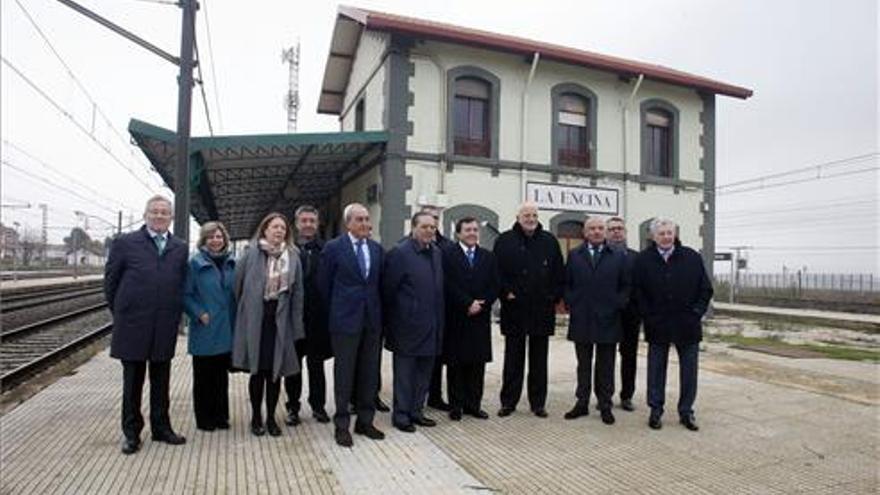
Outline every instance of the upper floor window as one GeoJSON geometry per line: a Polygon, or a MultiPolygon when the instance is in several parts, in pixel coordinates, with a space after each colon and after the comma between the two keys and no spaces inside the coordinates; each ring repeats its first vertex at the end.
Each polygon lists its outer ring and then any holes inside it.
{"type": "Polygon", "coordinates": [[[491,132],[489,119],[490,113],[490,102],[491,88],[489,83],[481,79],[470,77],[462,77],[455,80],[454,106],[453,110],[454,118],[454,155],[490,157],[491,153],[491,132]]]}
{"type": "Polygon", "coordinates": [[[559,99],[558,106],[557,125],[559,126],[556,152],[558,164],[566,166],[590,168],[589,141],[588,129],[589,125],[588,99],[575,94],[562,94],[559,99]]]}
{"type": "Polygon", "coordinates": [[[676,107],[663,100],[653,99],[641,103],[641,175],[672,179],[678,178],[678,129],[679,113],[676,107]]]}
{"type": "Polygon", "coordinates": [[[672,177],[672,161],[671,150],[672,146],[671,139],[672,135],[671,128],[672,117],[667,111],[660,109],[651,109],[646,114],[646,145],[648,153],[646,167],[646,174],[663,177],[672,177]]]}

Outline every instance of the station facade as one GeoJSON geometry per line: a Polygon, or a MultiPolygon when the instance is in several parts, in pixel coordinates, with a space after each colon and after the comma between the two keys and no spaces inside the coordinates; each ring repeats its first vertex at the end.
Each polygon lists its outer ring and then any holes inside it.
{"type": "Polygon", "coordinates": [[[522,200],[538,202],[541,223],[559,238],[565,252],[579,243],[584,215],[625,216],[632,248],[646,241],[648,221],[659,215],[678,220],[682,242],[701,250],[709,262],[714,254],[715,95],[748,98],[751,90],[660,67],[461,27],[340,6],[328,55],[318,111],[339,116],[341,132],[386,131],[388,136],[384,160],[348,179],[327,206],[335,215],[343,205],[355,201],[366,203],[378,228],[374,236],[388,246],[407,232],[407,218],[425,206],[442,210],[442,232],[449,234],[456,219],[470,215],[482,220],[484,244],[491,245],[498,232],[510,228],[522,200]]]}

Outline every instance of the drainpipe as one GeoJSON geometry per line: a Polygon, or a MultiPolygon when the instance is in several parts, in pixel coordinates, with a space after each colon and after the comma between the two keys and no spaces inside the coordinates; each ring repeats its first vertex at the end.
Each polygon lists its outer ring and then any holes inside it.
{"type": "Polygon", "coordinates": [[[637,81],[629,97],[623,105],[622,114],[622,157],[624,178],[622,191],[623,199],[623,216],[629,217],[626,177],[629,169],[627,149],[627,137],[628,133],[627,118],[628,112],[644,79],[644,74],[639,74],[637,81]]]}
{"type": "Polygon", "coordinates": [[[527,128],[528,122],[527,113],[527,100],[528,92],[536,70],[540,57],[540,53],[536,51],[534,54],[529,74],[523,91],[522,100],[522,109],[521,113],[522,117],[521,134],[520,165],[521,163],[521,197],[524,202],[526,198],[527,170],[525,165],[527,144],[527,128]]]}

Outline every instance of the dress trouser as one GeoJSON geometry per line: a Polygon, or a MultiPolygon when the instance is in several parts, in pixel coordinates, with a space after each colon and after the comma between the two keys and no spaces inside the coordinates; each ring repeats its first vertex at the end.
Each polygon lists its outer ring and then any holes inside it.
{"type": "Polygon", "coordinates": [[[447,365],[447,386],[450,406],[452,410],[472,412],[480,411],[484,387],[485,362],[478,363],[456,363],[447,365]]]}
{"type": "Polygon", "coordinates": [[[200,428],[211,428],[229,422],[228,375],[231,357],[230,353],[205,356],[192,355],[193,371],[193,402],[196,424],[200,428]]]}
{"type": "Polygon", "coordinates": [[[522,391],[524,374],[527,340],[528,338],[528,398],[532,411],[545,408],[547,392],[547,381],[548,369],[547,365],[549,336],[507,335],[505,339],[505,344],[502,388],[500,394],[500,400],[503,407],[515,408],[519,401],[522,391]]]}
{"type": "MultiPolygon", "coordinates": [[[[324,368],[324,361],[321,357],[306,356],[305,360],[308,371],[308,380],[309,392],[308,403],[313,411],[324,410],[326,401],[326,380],[324,368]]],[[[284,378],[284,386],[288,399],[286,406],[288,413],[298,413],[300,410],[300,399],[302,395],[303,376],[302,363],[302,357],[299,356],[301,372],[284,378]]]]}
{"type": "Polygon", "coordinates": [[[406,356],[399,353],[393,353],[393,408],[392,421],[395,426],[408,426],[416,419],[423,417],[423,410],[428,392],[435,356],[406,356]]]}
{"type": "Polygon", "coordinates": [[[587,405],[589,403],[591,388],[591,381],[593,381],[597,404],[599,410],[611,409],[614,390],[614,379],[615,343],[606,344],[580,343],[575,343],[577,362],[577,382],[576,397],[579,404],[587,405]],[[594,347],[595,349],[595,369],[593,369],[593,361],[594,347]]]}
{"type": "Polygon", "coordinates": [[[630,311],[625,311],[622,318],[623,334],[623,338],[619,344],[621,384],[620,391],[620,396],[621,400],[630,400],[634,395],[637,364],[637,356],[639,332],[641,321],[638,315],[634,314],[630,311]]]}
{"type": "Polygon", "coordinates": [[[123,360],[123,392],[122,415],[122,429],[125,436],[131,439],[137,439],[144,426],[144,420],[141,412],[142,394],[148,362],[149,364],[150,394],[150,422],[151,430],[154,435],[165,433],[172,431],[168,413],[169,401],[170,361],[131,361],[123,360]]]}
{"type": "MultiPolygon", "coordinates": [[[[680,395],[677,408],[680,416],[692,415],[697,391],[699,342],[684,344],[675,344],[679,360],[680,395]]],[[[669,343],[649,343],[648,358],[648,404],[654,414],[662,414],[664,410],[665,397],[666,375],[668,360],[669,343]]]]}
{"type": "Polygon", "coordinates": [[[334,394],[335,406],[334,423],[337,428],[348,429],[350,425],[349,403],[354,399],[357,415],[357,423],[364,425],[371,425],[375,414],[375,400],[378,388],[380,345],[380,331],[363,328],[359,333],[351,335],[331,334],[331,341],[334,357],[334,394]],[[356,396],[351,396],[356,387],[356,396]]]}

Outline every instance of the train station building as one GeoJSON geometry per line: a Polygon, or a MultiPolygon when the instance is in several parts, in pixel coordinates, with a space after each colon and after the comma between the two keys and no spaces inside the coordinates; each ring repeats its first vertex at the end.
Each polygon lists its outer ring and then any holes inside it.
{"type": "MultiPolygon", "coordinates": [[[[542,224],[559,238],[565,251],[579,244],[584,214],[625,216],[632,246],[646,241],[648,221],[659,215],[678,220],[682,242],[702,250],[709,267],[714,253],[715,119],[716,96],[748,99],[752,90],[655,65],[446,24],[348,7],[338,8],[317,111],[339,117],[340,133],[192,138],[192,213],[200,223],[215,218],[228,224],[234,238],[249,238],[262,215],[272,210],[291,212],[298,204],[311,203],[323,209],[328,236],[337,234],[342,206],[353,201],[365,203],[372,213],[375,238],[388,247],[407,232],[410,214],[428,205],[442,211],[442,231],[449,234],[456,219],[468,215],[483,221],[483,244],[491,246],[495,236],[513,223],[518,205],[526,199],[538,203],[542,224]]],[[[133,119],[129,131],[167,183],[173,188],[174,133],[133,119]]]]}

